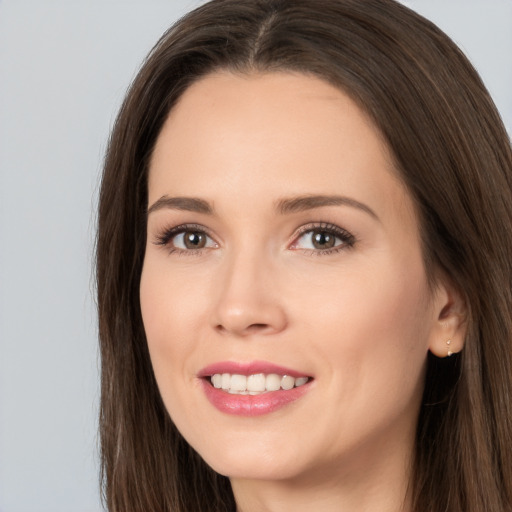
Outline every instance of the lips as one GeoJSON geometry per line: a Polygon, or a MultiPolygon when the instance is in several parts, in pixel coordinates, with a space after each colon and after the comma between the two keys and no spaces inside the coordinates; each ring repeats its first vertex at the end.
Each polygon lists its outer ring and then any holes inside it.
{"type": "Polygon", "coordinates": [[[295,370],[276,365],[268,362],[256,361],[248,363],[222,362],[210,365],[200,371],[198,375],[201,379],[204,392],[211,403],[223,413],[246,416],[253,416],[271,413],[284,406],[301,398],[310,388],[312,377],[295,370]]]}

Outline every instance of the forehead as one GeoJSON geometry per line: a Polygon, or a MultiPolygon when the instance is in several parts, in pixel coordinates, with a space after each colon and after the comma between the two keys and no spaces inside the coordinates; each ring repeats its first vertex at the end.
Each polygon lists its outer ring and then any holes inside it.
{"type": "Polygon", "coordinates": [[[342,91],[318,78],[295,73],[277,73],[238,75],[225,72],[208,75],[187,89],[166,120],[157,141],[150,165],[149,184],[149,204],[164,194],[200,196],[217,202],[223,198],[231,201],[249,191],[251,196],[284,196],[306,194],[342,193],[355,195],[362,199],[380,202],[384,193],[401,203],[408,201],[406,192],[397,177],[389,151],[379,131],[364,112],[342,91]]]}

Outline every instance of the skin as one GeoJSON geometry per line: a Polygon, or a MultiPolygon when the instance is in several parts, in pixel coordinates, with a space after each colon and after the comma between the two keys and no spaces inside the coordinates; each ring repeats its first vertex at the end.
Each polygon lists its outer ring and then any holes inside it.
{"type": "Polygon", "coordinates": [[[346,94],[319,79],[292,73],[235,75],[227,72],[210,75],[191,85],[171,112],[160,134],[150,163],[148,237],[140,290],[141,307],[153,368],[166,408],[183,436],[215,470],[230,477],[239,511],[324,510],[394,511],[408,509],[407,485],[428,349],[446,357],[446,339],[451,339],[450,351],[461,350],[458,297],[447,284],[439,281],[434,292],[429,289],[421,251],[418,222],[410,196],[398,178],[388,150],[377,129],[346,94]],[[269,414],[248,418],[221,413],[208,402],[197,373],[213,362],[264,360],[292,368],[314,378],[309,391],[297,401],[269,414]],[[364,205],[344,204],[322,206],[284,213],[275,210],[279,200],[312,195],[343,196],[364,205]],[[353,244],[339,238],[331,251],[312,246],[310,234],[299,230],[329,222],[351,233],[353,244]],[[186,249],[179,235],[161,242],[167,229],[189,223],[209,234],[203,250],[186,249]],[[197,197],[209,203],[214,213],[151,206],[163,197],[197,197]]]}

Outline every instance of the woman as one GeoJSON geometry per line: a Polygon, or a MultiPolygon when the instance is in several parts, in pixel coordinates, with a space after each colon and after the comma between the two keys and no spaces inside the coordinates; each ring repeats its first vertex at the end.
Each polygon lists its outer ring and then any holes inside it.
{"type": "Polygon", "coordinates": [[[497,112],[477,74],[455,45],[431,23],[392,0],[214,0],[189,14],[163,36],[136,77],[119,114],[108,149],[100,196],[97,265],[102,371],[101,437],[104,496],[110,511],[303,510],[512,511],[511,341],[512,315],[512,159],[510,143],[497,112]]]}

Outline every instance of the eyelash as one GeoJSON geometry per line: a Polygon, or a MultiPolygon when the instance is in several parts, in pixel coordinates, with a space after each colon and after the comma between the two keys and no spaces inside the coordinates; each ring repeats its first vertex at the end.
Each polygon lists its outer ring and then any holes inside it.
{"type": "Polygon", "coordinates": [[[160,234],[156,238],[155,244],[163,246],[168,248],[170,254],[176,253],[185,255],[191,255],[198,254],[205,248],[193,249],[183,249],[171,246],[170,243],[173,238],[180,234],[188,232],[192,232],[204,234],[209,238],[212,238],[209,232],[204,228],[206,227],[196,224],[184,224],[166,229],[160,234]]]}
{"type": "MultiPolygon", "coordinates": [[[[335,236],[341,243],[329,249],[302,249],[303,253],[316,256],[329,255],[335,254],[341,251],[350,249],[356,244],[356,238],[346,230],[334,224],[323,222],[318,223],[313,223],[302,226],[293,237],[292,248],[304,235],[316,231],[335,236]]],[[[213,239],[207,229],[203,226],[196,224],[184,224],[166,229],[160,234],[156,238],[155,244],[168,248],[170,254],[192,255],[201,253],[205,249],[210,248],[188,249],[181,249],[170,245],[171,240],[178,235],[187,232],[194,232],[203,234],[209,238],[213,239]]],[[[301,250],[296,248],[291,250],[301,250]]]]}
{"type": "Polygon", "coordinates": [[[314,256],[332,255],[340,252],[346,250],[353,248],[356,242],[356,237],[346,230],[332,223],[321,222],[319,223],[314,223],[302,226],[294,236],[292,245],[297,244],[298,240],[306,234],[315,232],[315,231],[331,235],[333,235],[341,241],[340,244],[328,249],[302,249],[303,253],[314,256]]]}

